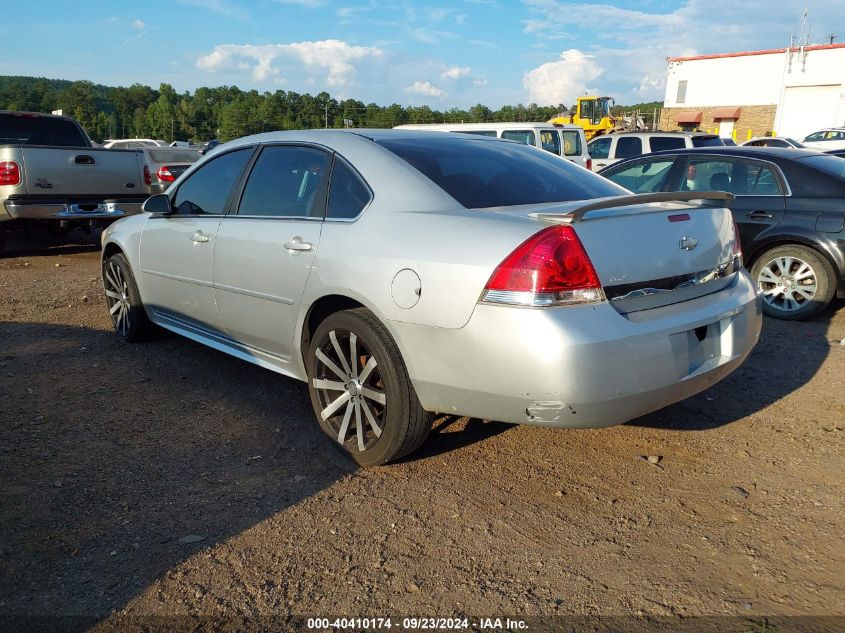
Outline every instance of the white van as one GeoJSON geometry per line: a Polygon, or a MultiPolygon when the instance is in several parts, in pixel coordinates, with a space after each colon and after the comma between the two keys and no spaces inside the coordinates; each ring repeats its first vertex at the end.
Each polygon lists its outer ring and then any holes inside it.
{"type": "Polygon", "coordinates": [[[410,129],[464,133],[501,138],[535,146],[567,159],[587,169],[591,169],[591,162],[583,129],[573,125],[565,125],[561,126],[538,122],[499,122],[493,123],[429,124],[409,124],[396,126],[397,129],[410,129]]]}

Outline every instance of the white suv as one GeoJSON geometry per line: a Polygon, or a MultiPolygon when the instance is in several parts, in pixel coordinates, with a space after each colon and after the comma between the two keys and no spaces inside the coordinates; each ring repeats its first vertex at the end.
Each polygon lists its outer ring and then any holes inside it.
{"type": "Polygon", "coordinates": [[[593,138],[588,144],[588,149],[592,162],[592,171],[597,171],[620,160],[658,151],[674,149],[725,145],[724,141],[719,135],[693,132],[623,132],[604,135],[593,138]]]}

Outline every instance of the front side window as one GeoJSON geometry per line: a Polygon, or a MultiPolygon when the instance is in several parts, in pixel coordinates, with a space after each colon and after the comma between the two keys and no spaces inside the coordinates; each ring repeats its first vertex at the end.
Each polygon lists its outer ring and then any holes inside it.
{"type": "Polygon", "coordinates": [[[609,174],[603,172],[604,176],[619,185],[635,193],[649,193],[661,191],[674,162],[672,159],[665,159],[642,162],[609,174]]]}
{"type": "Polygon", "coordinates": [[[540,132],[541,145],[542,149],[559,156],[561,155],[560,138],[556,130],[544,130],[540,132]]]}
{"type": "Polygon", "coordinates": [[[641,138],[637,137],[620,137],[617,141],[615,152],[615,158],[622,159],[641,155],[643,153],[642,142],[641,138]]]}
{"type": "Polygon", "coordinates": [[[587,172],[572,163],[519,144],[502,142],[491,142],[454,137],[441,139],[381,140],[379,144],[413,166],[466,208],[480,208],[557,202],[623,195],[627,192],[604,178],[587,172]]]}
{"type": "Polygon", "coordinates": [[[515,141],[528,145],[534,145],[536,144],[534,132],[531,130],[506,130],[502,132],[501,138],[503,139],[515,141]]]}
{"type": "Polygon", "coordinates": [[[588,145],[588,151],[592,159],[604,159],[608,158],[612,141],[610,138],[600,138],[590,142],[588,145]]]}
{"type": "Polygon", "coordinates": [[[357,217],[372,199],[370,191],[347,163],[337,156],[331,179],[327,212],[327,217],[337,219],[351,219],[357,217]]]}
{"type": "Polygon", "coordinates": [[[324,152],[313,148],[294,146],[268,146],[263,149],[250,174],[243,192],[238,210],[238,215],[247,216],[292,217],[323,217],[325,201],[325,183],[329,156],[324,152]]]}
{"type": "Polygon", "coordinates": [[[565,156],[580,156],[582,151],[581,146],[581,135],[576,131],[561,131],[561,135],[563,139],[563,148],[565,156]]]}
{"type": "Polygon", "coordinates": [[[191,175],[179,188],[173,200],[174,213],[185,215],[195,215],[199,214],[220,215],[224,213],[230,196],[253,151],[252,147],[237,150],[221,155],[206,163],[191,175]]]}

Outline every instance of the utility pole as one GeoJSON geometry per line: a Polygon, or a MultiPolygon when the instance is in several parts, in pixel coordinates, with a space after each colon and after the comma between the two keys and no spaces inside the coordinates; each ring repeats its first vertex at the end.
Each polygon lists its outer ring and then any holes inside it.
{"type": "Polygon", "coordinates": [[[171,120],[171,141],[172,143],[175,139],[174,138],[174,123],[175,121],[172,117],[171,120]]]}
{"type": "Polygon", "coordinates": [[[328,103],[326,103],[325,106],[325,129],[328,129],[328,103]]]}
{"type": "Polygon", "coordinates": [[[834,44],[834,40],[839,36],[837,35],[832,33],[828,35],[829,43],[830,45],[834,44]]]}

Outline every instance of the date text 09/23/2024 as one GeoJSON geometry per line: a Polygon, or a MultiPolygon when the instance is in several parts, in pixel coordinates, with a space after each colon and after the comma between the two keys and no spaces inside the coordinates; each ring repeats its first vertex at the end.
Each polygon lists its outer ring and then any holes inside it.
{"type": "Polygon", "coordinates": [[[496,618],[488,617],[475,619],[463,618],[411,617],[398,618],[382,617],[353,617],[351,618],[307,618],[307,626],[308,630],[341,630],[345,629],[358,630],[362,629],[369,630],[391,629],[395,628],[401,630],[463,630],[471,628],[485,630],[518,630],[527,628],[527,623],[523,620],[507,618],[496,618]]]}

